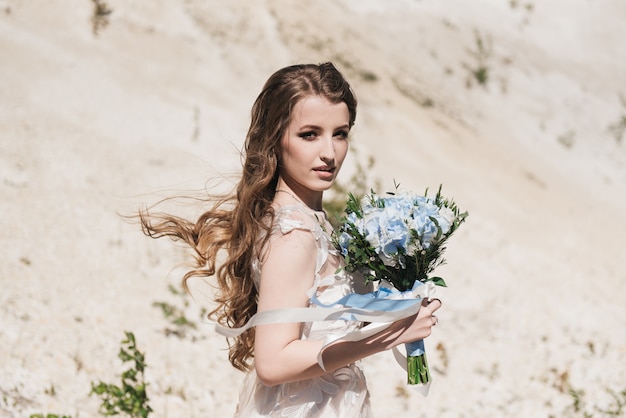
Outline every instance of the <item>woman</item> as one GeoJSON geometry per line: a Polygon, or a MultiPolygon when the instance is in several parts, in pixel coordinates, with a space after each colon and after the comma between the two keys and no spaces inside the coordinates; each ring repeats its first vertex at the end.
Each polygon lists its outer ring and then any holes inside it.
{"type": "MultiPolygon", "coordinates": [[[[234,328],[242,327],[257,313],[314,306],[310,301],[312,296],[322,303],[330,303],[349,293],[364,291],[362,283],[344,272],[336,273],[343,261],[339,253],[332,248],[330,237],[331,228],[322,209],[323,192],[332,186],[348,151],[348,135],[356,116],[356,99],[347,82],[330,62],[319,65],[296,65],[281,69],[269,78],[252,108],[252,118],[245,145],[243,173],[234,195],[221,198],[195,222],[164,214],[139,213],[144,232],[151,237],[167,236],[185,241],[194,249],[197,257],[197,267],[184,276],[184,281],[196,276],[215,276],[219,286],[218,307],[210,315],[222,324],[234,328]],[[225,250],[225,258],[218,266],[217,257],[221,250],[225,250]]],[[[366,417],[371,415],[366,381],[358,362],[362,358],[429,335],[437,319],[432,315],[442,304],[436,299],[422,307],[417,314],[397,321],[374,335],[358,341],[335,341],[326,345],[326,336],[358,329],[362,325],[356,321],[287,322],[259,325],[236,337],[230,345],[229,358],[233,366],[249,373],[242,388],[236,417],[284,416],[311,417],[366,417]]]]}

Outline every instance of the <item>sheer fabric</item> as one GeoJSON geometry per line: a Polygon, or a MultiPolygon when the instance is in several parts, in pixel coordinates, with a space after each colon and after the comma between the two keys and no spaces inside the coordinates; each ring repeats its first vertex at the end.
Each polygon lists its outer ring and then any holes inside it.
{"type": "MultiPolygon", "coordinates": [[[[253,370],[246,376],[240,391],[239,402],[235,416],[243,418],[260,417],[296,417],[301,418],[324,417],[371,417],[371,409],[365,376],[358,362],[339,369],[316,378],[268,387],[261,383],[253,370]]],[[[321,303],[332,303],[347,294],[355,292],[366,292],[361,282],[354,281],[352,276],[344,272],[336,273],[343,260],[333,247],[329,233],[332,229],[323,212],[316,212],[303,205],[282,206],[276,211],[275,224],[270,240],[278,239],[296,229],[311,232],[317,242],[316,269],[313,286],[309,291],[309,296],[315,294],[321,303]]],[[[356,329],[362,325],[359,321],[331,321],[304,323],[301,328],[301,339],[323,339],[330,333],[356,329]]],[[[256,286],[260,278],[260,261],[257,260],[254,265],[256,286]]],[[[316,305],[309,305],[314,310],[316,305]]]]}

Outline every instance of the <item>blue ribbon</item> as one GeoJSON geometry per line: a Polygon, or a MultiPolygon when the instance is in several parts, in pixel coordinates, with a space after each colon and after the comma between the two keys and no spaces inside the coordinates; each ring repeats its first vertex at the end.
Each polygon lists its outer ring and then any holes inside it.
{"type": "Polygon", "coordinates": [[[407,356],[414,357],[416,357],[425,354],[425,349],[424,340],[422,339],[423,340],[418,340],[410,343],[406,343],[405,345],[407,352],[407,356]]]}
{"type": "MultiPolygon", "coordinates": [[[[347,308],[365,309],[375,311],[393,312],[410,308],[415,305],[421,303],[422,298],[412,297],[418,287],[423,285],[423,283],[416,281],[412,289],[405,292],[401,292],[395,289],[385,287],[381,287],[376,291],[365,294],[352,293],[344,296],[333,303],[325,304],[318,300],[314,294],[311,298],[311,302],[321,307],[330,308],[338,305],[347,308]]],[[[339,318],[347,321],[356,320],[356,318],[348,313],[339,318]]]]}

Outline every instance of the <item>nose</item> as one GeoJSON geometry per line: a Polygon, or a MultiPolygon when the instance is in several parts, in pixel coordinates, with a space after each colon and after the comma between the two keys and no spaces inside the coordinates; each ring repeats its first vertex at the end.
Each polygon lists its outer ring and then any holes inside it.
{"type": "Polygon", "coordinates": [[[335,151],[335,144],[333,139],[331,135],[331,137],[324,137],[322,143],[320,153],[320,157],[325,163],[334,162],[336,152],[335,151]]]}

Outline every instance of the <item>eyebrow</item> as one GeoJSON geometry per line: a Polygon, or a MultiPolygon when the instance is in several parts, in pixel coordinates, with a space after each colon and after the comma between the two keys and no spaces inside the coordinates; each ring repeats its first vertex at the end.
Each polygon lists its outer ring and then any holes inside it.
{"type": "MultiPolygon", "coordinates": [[[[312,125],[308,124],[310,125],[305,125],[298,128],[298,131],[314,130],[318,130],[323,129],[319,126],[315,125],[312,125]]],[[[344,129],[349,130],[350,128],[348,124],[345,124],[334,128],[333,130],[344,129]]]]}

